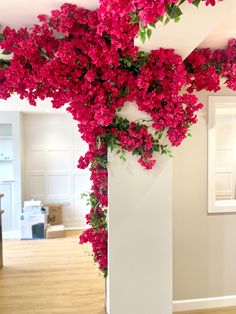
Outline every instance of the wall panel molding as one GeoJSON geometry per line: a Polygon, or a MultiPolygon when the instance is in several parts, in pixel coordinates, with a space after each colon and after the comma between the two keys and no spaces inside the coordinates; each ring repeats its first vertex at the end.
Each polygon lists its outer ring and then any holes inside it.
{"type": "Polygon", "coordinates": [[[25,131],[24,135],[25,145],[25,199],[40,199],[45,203],[59,203],[63,205],[63,221],[66,227],[81,228],[85,228],[86,226],[84,217],[89,210],[85,200],[81,198],[81,193],[89,191],[91,186],[90,178],[90,174],[88,170],[85,171],[77,169],[77,159],[86,152],[87,145],[81,138],[78,132],[76,123],[71,117],[66,114],[26,114],[24,120],[25,131]]]}

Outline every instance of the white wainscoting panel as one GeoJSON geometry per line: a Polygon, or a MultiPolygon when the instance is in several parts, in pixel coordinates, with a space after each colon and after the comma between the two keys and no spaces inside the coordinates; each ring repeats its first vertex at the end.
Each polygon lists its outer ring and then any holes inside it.
{"type": "Polygon", "coordinates": [[[67,114],[25,114],[24,119],[25,164],[25,199],[39,199],[46,203],[59,203],[63,205],[63,222],[66,227],[82,228],[86,227],[85,216],[89,209],[86,200],[81,198],[81,193],[90,191],[91,187],[90,174],[88,170],[83,170],[77,169],[78,158],[86,152],[87,148],[87,144],[81,139],[76,122],[67,114]]]}

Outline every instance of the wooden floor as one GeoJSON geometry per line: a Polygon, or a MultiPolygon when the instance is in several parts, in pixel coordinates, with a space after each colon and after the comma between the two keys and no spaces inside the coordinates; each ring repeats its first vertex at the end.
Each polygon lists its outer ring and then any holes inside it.
{"type": "Polygon", "coordinates": [[[0,271],[0,314],[104,314],[104,280],[97,269],[97,266],[93,264],[92,259],[85,251],[89,251],[89,246],[82,246],[78,244],[78,237],[73,236],[68,238],[30,241],[4,241],[4,266],[0,271]]]}
{"type": "MultiPolygon", "coordinates": [[[[67,233],[67,237],[62,239],[41,240],[35,241],[4,241],[4,268],[0,270],[0,314],[104,314],[104,280],[97,269],[97,266],[93,264],[89,246],[82,246],[78,244],[78,236],[74,233],[67,233]]],[[[227,309],[185,312],[178,312],[178,314],[236,314],[236,308],[227,309]]]]}

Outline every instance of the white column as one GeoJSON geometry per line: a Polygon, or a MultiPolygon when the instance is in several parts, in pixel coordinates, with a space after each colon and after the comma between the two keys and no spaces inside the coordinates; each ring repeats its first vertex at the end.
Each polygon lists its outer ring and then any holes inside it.
{"type": "Polygon", "coordinates": [[[171,161],[165,157],[159,158],[158,164],[151,170],[144,170],[137,162],[137,158],[127,154],[127,162],[121,161],[116,154],[112,153],[109,158],[109,261],[108,296],[108,314],[172,314],[172,198],[171,161]]]}

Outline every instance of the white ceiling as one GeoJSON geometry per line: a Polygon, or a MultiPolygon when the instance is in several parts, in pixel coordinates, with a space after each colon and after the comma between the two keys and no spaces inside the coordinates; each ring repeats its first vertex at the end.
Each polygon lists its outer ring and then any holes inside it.
{"type": "Polygon", "coordinates": [[[236,9],[233,9],[231,13],[224,18],[214,29],[205,39],[199,46],[201,48],[205,48],[210,47],[214,49],[220,48],[224,48],[227,43],[229,39],[236,38],[236,9]]]}
{"type": "Polygon", "coordinates": [[[40,1],[24,0],[1,0],[0,20],[0,24],[4,25],[8,25],[14,27],[26,26],[31,25],[37,21],[37,16],[40,14],[45,14],[50,13],[51,10],[59,8],[63,3],[68,2],[76,4],[80,6],[85,7],[92,10],[97,8],[100,0],[67,0],[69,1],[63,0],[44,0],[40,1]]]}

